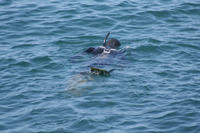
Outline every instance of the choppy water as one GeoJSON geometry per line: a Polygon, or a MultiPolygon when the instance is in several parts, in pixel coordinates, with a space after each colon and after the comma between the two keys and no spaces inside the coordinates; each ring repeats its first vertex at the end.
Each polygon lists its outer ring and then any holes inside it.
{"type": "Polygon", "coordinates": [[[163,0],[146,1],[134,0],[106,0],[101,1],[93,0],[73,1],[51,0],[47,1],[37,0],[32,1],[20,0],[0,0],[0,132],[11,133],[20,132],[96,132],[130,133],[135,132],[165,132],[196,133],[200,131],[200,35],[200,0],[171,0],[167,1],[163,0]],[[113,57],[96,57],[89,55],[80,55],[79,53],[91,46],[97,46],[102,45],[104,37],[110,31],[110,38],[116,38],[120,40],[122,45],[120,48],[126,52],[122,55],[113,57]],[[101,65],[104,69],[118,68],[107,77],[99,76],[83,76],[78,73],[88,70],[91,65],[101,65]],[[72,58],[75,54],[77,58],[72,58]]]}

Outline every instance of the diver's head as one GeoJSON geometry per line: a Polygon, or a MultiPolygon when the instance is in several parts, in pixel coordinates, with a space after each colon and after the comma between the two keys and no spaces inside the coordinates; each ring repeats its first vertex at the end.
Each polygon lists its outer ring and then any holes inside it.
{"type": "Polygon", "coordinates": [[[120,43],[117,39],[109,39],[106,44],[106,47],[114,48],[114,49],[118,48],[121,44],[120,43]]]}

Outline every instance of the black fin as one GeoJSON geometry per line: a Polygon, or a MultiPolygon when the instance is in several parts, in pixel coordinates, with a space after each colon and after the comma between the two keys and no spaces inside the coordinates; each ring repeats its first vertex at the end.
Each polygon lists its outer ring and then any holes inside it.
{"type": "Polygon", "coordinates": [[[112,69],[108,71],[110,73],[115,70],[117,69],[112,69]]]}
{"type": "Polygon", "coordinates": [[[108,76],[109,74],[109,72],[103,69],[95,68],[96,67],[92,67],[91,66],[90,71],[92,75],[97,75],[108,76]]]}

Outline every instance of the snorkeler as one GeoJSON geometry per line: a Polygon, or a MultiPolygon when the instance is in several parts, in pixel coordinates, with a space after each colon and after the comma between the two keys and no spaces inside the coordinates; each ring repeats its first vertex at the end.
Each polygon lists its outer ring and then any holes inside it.
{"type": "Polygon", "coordinates": [[[117,52],[117,48],[121,45],[119,41],[116,39],[109,39],[107,43],[106,42],[108,35],[109,37],[110,32],[109,31],[104,40],[103,46],[100,46],[96,48],[92,47],[90,47],[86,50],[84,52],[93,54],[97,55],[95,54],[106,54],[115,53],[117,52]]]}
{"type": "MultiPolygon", "coordinates": [[[[117,48],[121,45],[119,41],[116,39],[109,39],[107,43],[106,42],[107,39],[110,33],[109,31],[104,40],[103,46],[100,46],[96,48],[92,47],[90,47],[86,50],[83,52],[90,53],[95,55],[104,54],[109,54],[118,53],[117,48]]],[[[114,70],[116,69],[111,69],[110,71],[106,71],[106,70],[93,67],[90,68],[90,73],[96,75],[110,75],[108,74],[114,70]]]]}
{"type": "MultiPolygon", "coordinates": [[[[110,33],[109,31],[105,38],[103,44],[103,46],[99,46],[95,48],[94,47],[90,47],[86,50],[82,52],[87,53],[95,55],[117,55],[121,54],[121,51],[117,50],[117,48],[121,45],[119,41],[120,40],[114,39],[110,39],[106,42],[107,39],[110,33]]],[[[100,64],[100,68],[99,69],[98,63],[95,63],[91,65],[88,66],[90,66],[90,70],[89,74],[95,75],[109,75],[110,72],[114,70],[115,70],[117,69],[112,69],[108,71],[107,71],[103,69],[102,68],[102,67],[104,63],[101,62],[100,64]]],[[[78,55],[76,55],[71,58],[72,59],[79,59],[80,56],[78,55]]],[[[81,72],[81,74],[86,75],[89,73],[86,72],[81,72]]],[[[108,64],[110,63],[106,63],[104,64],[108,64]]],[[[108,60],[110,59],[109,57],[108,60]]]]}
{"type": "MultiPolygon", "coordinates": [[[[116,57],[111,56],[111,58],[98,58],[97,56],[97,59],[99,59],[101,60],[100,63],[100,65],[98,61],[98,60],[95,60],[91,62],[89,61],[90,64],[86,66],[91,68],[89,69],[91,70],[85,70],[75,75],[67,81],[68,86],[66,89],[71,93],[76,95],[81,93],[82,92],[84,88],[80,89],[78,89],[82,87],[81,85],[92,80],[94,80],[93,79],[92,75],[109,76],[112,71],[117,70],[121,70],[119,69],[114,69],[106,70],[101,68],[103,67],[110,64],[111,63],[110,59],[116,57]],[[103,61],[101,59],[102,59],[105,61],[103,61]]],[[[83,59],[79,57],[81,57],[83,52],[95,55],[110,55],[117,54],[117,55],[121,53],[122,52],[116,49],[121,45],[119,41],[116,39],[110,39],[106,42],[107,39],[110,33],[109,31],[105,38],[103,44],[103,46],[99,46],[95,48],[94,47],[90,47],[86,50],[82,52],[81,51],[81,55],[77,55],[70,58],[73,60],[79,59],[83,59]]],[[[108,56],[104,56],[106,57],[108,56]]],[[[88,64],[87,62],[86,64],[88,64]]]]}

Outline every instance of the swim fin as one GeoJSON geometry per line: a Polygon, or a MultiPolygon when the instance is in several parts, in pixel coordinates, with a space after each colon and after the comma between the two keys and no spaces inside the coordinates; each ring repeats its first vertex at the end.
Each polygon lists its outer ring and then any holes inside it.
{"type": "Polygon", "coordinates": [[[96,75],[108,76],[109,74],[109,72],[103,69],[95,68],[96,67],[91,67],[91,74],[96,75]]]}

